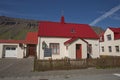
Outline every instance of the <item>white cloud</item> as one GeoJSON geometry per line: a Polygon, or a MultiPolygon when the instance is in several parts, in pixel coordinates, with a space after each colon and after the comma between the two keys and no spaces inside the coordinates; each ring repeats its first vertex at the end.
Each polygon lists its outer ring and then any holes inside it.
{"type": "Polygon", "coordinates": [[[120,20],[120,14],[114,13],[116,14],[114,14],[108,17],[111,19],[118,20],[120,20]]]}
{"type": "Polygon", "coordinates": [[[110,10],[102,15],[102,16],[99,17],[89,24],[93,26],[94,25],[101,21],[110,16],[119,10],[120,10],[120,5],[119,5],[115,7],[110,10]]]}

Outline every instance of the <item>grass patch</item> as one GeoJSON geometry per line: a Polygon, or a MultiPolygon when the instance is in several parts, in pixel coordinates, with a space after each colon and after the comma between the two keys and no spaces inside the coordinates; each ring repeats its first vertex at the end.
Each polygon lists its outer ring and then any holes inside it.
{"type": "Polygon", "coordinates": [[[20,32],[19,30],[19,34],[18,32],[17,36],[14,37],[15,40],[24,39],[25,39],[26,35],[26,33],[29,31],[25,30],[21,30],[20,32]]]}

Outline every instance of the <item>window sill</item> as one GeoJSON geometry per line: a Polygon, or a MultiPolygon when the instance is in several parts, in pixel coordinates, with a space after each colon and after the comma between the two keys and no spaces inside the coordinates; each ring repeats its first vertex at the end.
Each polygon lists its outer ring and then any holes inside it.
{"type": "Polygon", "coordinates": [[[51,54],[54,55],[61,55],[59,54],[51,54]]]}

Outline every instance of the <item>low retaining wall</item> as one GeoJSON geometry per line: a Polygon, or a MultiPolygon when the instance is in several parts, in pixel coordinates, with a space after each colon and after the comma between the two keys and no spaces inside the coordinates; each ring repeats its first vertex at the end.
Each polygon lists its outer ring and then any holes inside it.
{"type": "Polygon", "coordinates": [[[76,69],[80,69],[92,67],[101,68],[120,67],[120,57],[102,57],[98,59],[87,59],[73,60],[68,59],[56,60],[36,60],[35,58],[34,63],[34,70],[36,71],[40,71],[55,70],[63,70],[76,69]]]}

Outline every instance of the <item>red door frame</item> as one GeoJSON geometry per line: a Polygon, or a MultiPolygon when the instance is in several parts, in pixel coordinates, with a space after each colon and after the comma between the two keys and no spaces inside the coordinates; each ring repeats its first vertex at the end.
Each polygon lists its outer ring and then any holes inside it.
{"type": "Polygon", "coordinates": [[[80,44],[76,44],[76,59],[81,59],[82,57],[82,45],[80,44]]]}

